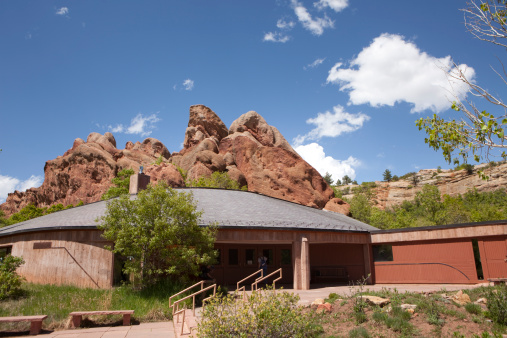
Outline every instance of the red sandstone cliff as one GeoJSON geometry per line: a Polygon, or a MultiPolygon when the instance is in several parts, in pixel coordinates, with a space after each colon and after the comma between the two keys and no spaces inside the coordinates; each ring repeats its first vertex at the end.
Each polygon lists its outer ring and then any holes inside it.
{"type": "Polygon", "coordinates": [[[152,183],[163,179],[175,188],[186,185],[176,166],[186,170],[188,180],[210,175],[216,171],[225,171],[242,185],[247,184],[248,190],[318,208],[322,208],[348,214],[348,205],[341,200],[333,199],[333,191],[325,182],[317,171],[300,157],[275,127],[268,125],[262,116],[253,111],[244,114],[234,121],[229,129],[211,109],[202,105],[190,106],[190,116],[183,149],[171,155],[167,148],[158,139],[148,138],[141,143],[127,142],[124,150],[117,149],[114,136],[108,132],[103,135],[91,132],[86,141],[79,138],[75,140],[73,146],[61,156],[47,162],[44,169],[44,183],[39,187],[30,189],[25,192],[16,191],[8,195],[6,202],[0,206],[7,216],[29,204],[44,207],[59,203],[66,204],[76,204],[81,200],[86,203],[98,201],[102,195],[111,185],[111,180],[121,169],[132,168],[137,172],[140,165],[145,166],[145,173],[151,176],[152,183]],[[156,165],[155,161],[159,158],[163,159],[161,165],[156,165]]]}

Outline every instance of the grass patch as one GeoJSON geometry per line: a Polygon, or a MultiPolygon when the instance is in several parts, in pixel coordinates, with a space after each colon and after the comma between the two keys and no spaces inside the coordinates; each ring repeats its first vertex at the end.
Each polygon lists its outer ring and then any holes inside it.
{"type": "Polygon", "coordinates": [[[465,308],[468,313],[478,315],[482,313],[482,309],[480,305],[473,303],[469,303],[465,305],[465,308]]]}
{"type": "Polygon", "coordinates": [[[363,327],[358,327],[349,331],[348,336],[352,338],[369,338],[370,336],[370,335],[367,330],[363,327]]]}
{"type": "MultiPolygon", "coordinates": [[[[168,297],[185,287],[171,281],[164,281],[142,290],[135,290],[128,286],[124,286],[111,289],[102,289],[80,288],[73,286],[65,286],[45,285],[25,283],[22,287],[23,293],[18,297],[0,301],[0,316],[38,315],[43,314],[49,315],[43,322],[44,329],[60,329],[66,327],[69,313],[75,311],[124,310],[134,310],[134,319],[142,322],[172,319],[172,314],[168,306],[168,297]]],[[[9,329],[19,330],[27,327],[27,323],[2,323],[2,330],[9,329]]],[[[101,323],[119,319],[115,317],[94,319],[94,322],[101,323]]]]}

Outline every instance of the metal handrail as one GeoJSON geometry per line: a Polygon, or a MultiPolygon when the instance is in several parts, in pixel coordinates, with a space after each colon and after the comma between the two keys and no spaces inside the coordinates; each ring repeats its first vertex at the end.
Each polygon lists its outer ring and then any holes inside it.
{"type": "Polygon", "coordinates": [[[201,281],[197,283],[175,294],[169,297],[169,307],[171,307],[171,300],[175,297],[197,286],[197,285],[201,285],[201,289],[202,291],[203,287],[205,281],[201,281]]]}
{"type": "Polygon", "coordinates": [[[279,272],[280,273],[280,277],[279,277],[274,280],[273,281],[273,291],[276,292],[276,289],[275,284],[278,280],[282,279],[282,268],[279,269],[265,276],[257,278],[255,282],[251,284],[252,292],[254,289],[254,284],[256,292],[257,290],[258,283],[279,272]]]}
{"type": "MultiPolygon", "coordinates": [[[[182,298],[173,303],[172,308],[173,306],[173,321],[176,314],[176,319],[179,324],[179,314],[183,312],[183,315],[181,327],[181,331],[180,335],[183,335],[183,330],[185,318],[185,308],[181,309],[179,307],[180,303],[187,299],[191,297],[193,298],[193,302],[192,309],[194,318],[195,316],[195,296],[196,296],[212,288],[213,288],[213,295],[204,299],[203,300],[203,306],[205,301],[210,299],[216,296],[216,284],[213,284],[196,292],[192,294],[182,298]]],[[[201,280],[201,282],[194,285],[193,287],[197,285],[205,282],[201,280]]],[[[188,290],[192,287],[180,292],[181,293],[188,290]]]]}
{"type": "MultiPolygon", "coordinates": [[[[185,297],[177,300],[173,305],[173,313],[174,315],[175,311],[180,311],[179,307],[180,303],[187,299],[192,298],[193,298],[193,313],[195,317],[195,296],[204,292],[212,288],[213,288],[213,298],[216,294],[216,284],[213,284],[192,294],[185,297]]],[[[209,297],[205,299],[212,298],[210,297],[209,297]]]]}
{"type": "Polygon", "coordinates": [[[240,283],[241,283],[250,278],[262,272],[262,269],[259,269],[259,270],[255,272],[241,280],[237,282],[237,287],[236,291],[238,291],[240,287],[239,288],[240,283]]]}

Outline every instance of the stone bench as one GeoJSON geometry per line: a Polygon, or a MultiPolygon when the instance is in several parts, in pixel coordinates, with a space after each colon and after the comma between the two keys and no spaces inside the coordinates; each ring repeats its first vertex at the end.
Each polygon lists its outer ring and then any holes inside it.
{"type": "Polygon", "coordinates": [[[80,327],[83,315],[123,315],[123,325],[126,326],[130,325],[130,321],[131,317],[134,313],[134,310],[113,310],[109,311],[79,311],[70,313],[69,316],[72,316],[72,327],[77,328],[75,327],[80,327]]]}
{"type": "Polygon", "coordinates": [[[31,316],[22,316],[4,317],[0,317],[0,322],[22,322],[26,321],[27,322],[31,322],[30,329],[30,335],[36,335],[40,333],[42,328],[42,322],[46,317],[47,319],[47,315],[35,315],[31,316]]]}
{"type": "Polygon", "coordinates": [[[493,283],[495,285],[507,284],[507,278],[489,278],[488,281],[493,283]]]}

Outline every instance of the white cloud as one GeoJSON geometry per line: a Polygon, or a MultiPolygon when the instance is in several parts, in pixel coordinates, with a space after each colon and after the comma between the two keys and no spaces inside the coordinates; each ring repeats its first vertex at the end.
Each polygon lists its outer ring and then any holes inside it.
{"type": "Polygon", "coordinates": [[[331,173],[333,180],[340,179],[345,175],[347,175],[354,180],[356,176],[355,169],[357,167],[362,163],[357,159],[351,156],[347,159],[343,161],[335,159],[330,156],[326,156],[323,147],[316,143],[311,143],[307,145],[301,145],[293,149],[306,161],[311,165],[323,176],[324,176],[326,172],[331,173]]]}
{"type": "Polygon", "coordinates": [[[27,180],[21,181],[19,179],[12,177],[0,175],[0,204],[5,202],[8,194],[18,190],[23,192],[30,188],[35,187],[39,187],[43,181],[43,177],[33,175],[29,178],[27,180]]]}
{"type": "Polygon", "coordinates": [[[327,6],[336,12],[340,12],[348,6],[348,0],[321,0],[319,1],[314,3],[314,6],[318,8],[319,9],[325,9],[327,6]]]}
{"type": "Polygon", "coordinates": [[[109,130],[113,133],[120,133],[124,132],[124,128],[123,125],[120,124],[115,127],[109,126],[109,130]]]}
{"type": "Polygon", "coordinates": [[[69,13],[69,9],[66,7],[62,7],[58,9],[57,8],[56,15],[60,15],[64,16],[68,14],[69,13]]]}
{"type": "Polygon", "coordinates": [[[290,40],[290,36],[284,34],[279,32],[269,32],[264,35],[263,41],[275,42],[284,43],[290,40]]]}
{"type": "Polygon", "coordinates": [[[186,79],[185,81],[184,79],[183,85],[185,90],[190,91],[193,89],[194,85],[194,81],[190,79],[186,79]]]}
{"type": "Polygon", "coordinates": [[[155,127],[155,124],[160,121],[157,115],[159,113],[155,113],[148,116],[144,116],[140,113],[134,117],[131,121],[130,125],[127,127],[121,124],[114,126],[109,125],[108,129],[112,132],[131,134],[138,134],[144,137],[150,135],[155,127]]]}
{"type": "Polygon", "coordinates": [[[333,28],[335,23],[324,14],[324,17],[320,18],[313,18],[305,7],[301,3],[296,0],[291,0],[292,6],[297,17],[304,27],[315,35],[319,36],[323,34],[325,28],[333,28]]]}
{"type": "Polygon", "coordinates": [[[352,132],[361,128],[365,122],[369,120],[369,116],[362,113],[353,114],[345,112],[343,107],[339,105],[333,107],[333,112],[327,111],[324,113],[318,113],[317,117],[308,119],[305,123],[317,126],[304,136],[298,135],[293,141],[296,146],[303,144],[306,140],[318,140],[324,137],[337,137],[343,133],[352,132]]]}
{"type": "MultiPolygon", "coordinates": [[[[337,63],[329,72],[327,83],[340,84],[340,90],[349,93],[349,104],[369,104],[375,107],[386,105],[391,106],[399,102],[407,102],[413,104],[412,113],[419,112],[429,109],[434,112],[440,112],[449,108],[455,96],[459,99],[465,98],[467,88],[463,83],[450,80],[448,75],[455,71],[450,56],[442,58],[435,58],[420,50],[414,43],[407,41],[401,35],[383,34],[374,39],[372,43],[361,51],[357,57],[350,62],[350,68],[342,68],[342,63],[337,63]]],[[[475,70],[463,64],[458,66],[463,71],[469,80],[474,81],[475,70]]]]}
{"type": "Polygon", "coordinates": [[[311,63],[304,67],[303,67],[305,70],[309,68],[314,68],[320,65],[324,62],[326,58],[319,58],[317,59],[311,63]]]}
{"type": "Polygon", "coordinates": [[[295,22],[291,21],[286,21],[283,19],[279,19],[277,22],[277,26],[279,29],[286,30],[290,30],[295,27],[295,22]]]}

